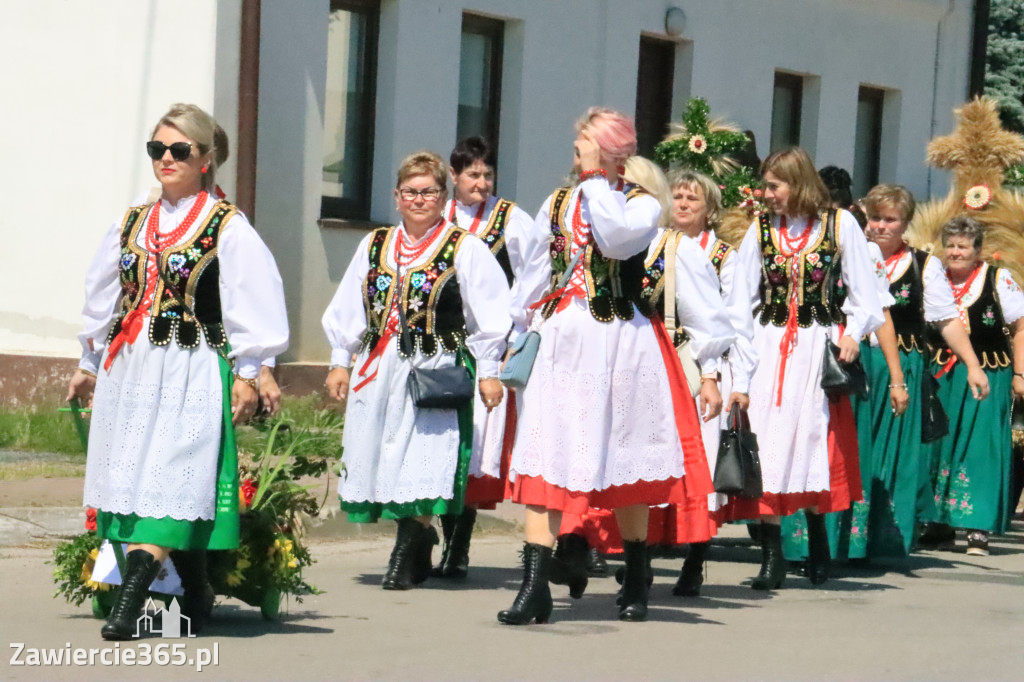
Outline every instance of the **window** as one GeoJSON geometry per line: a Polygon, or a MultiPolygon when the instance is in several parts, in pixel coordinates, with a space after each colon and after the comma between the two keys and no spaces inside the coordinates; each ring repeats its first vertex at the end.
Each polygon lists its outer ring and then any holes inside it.
{"type": "Polygon", "coordinates": [[[504,26],[504,22],[464,13],[462,23],[457,124],[457,141],[472,136],[482,136],[497,150],[498,144],[504,26]]]}
{"type": "Polygon", "coordinates": [[[797,75],[780,72],[776,72],[774,83],[771,128],[770,153],[800,145],[800,135],[803,93],[803,78],[797,75]]]}
{"type": "Polygon", "coordinates": [[[653,156],[654,149],[667,133],[671,117],[675,60],[675,43],[646,36],[640,36],[635,117],[637,131],[638,153],[648,157],[653,156]]]}
{"type": "Polygon", "coordinates": [[[858,96],[853,173],[853,192],[855,197],[863,197],[879,180],[883,116],[883,104],[885,97],[885,91],[880,89],[860,86],[858,96]]]}
{"type": "Polygon", "coordinates": [[[327,69],[325,96],[321,216],[329,218],[369,218],[374,127],[376,66],[379,18],[379,4],[377,0],[331,0],[328,30],[327,69]]]}

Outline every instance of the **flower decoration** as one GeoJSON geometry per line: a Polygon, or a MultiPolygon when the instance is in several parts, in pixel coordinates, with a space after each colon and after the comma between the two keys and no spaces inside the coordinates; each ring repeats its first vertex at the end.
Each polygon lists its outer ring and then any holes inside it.
{"type": "Polygon", "coordinates": [[[979,210],[988,206],[992,198],[992,191],[987,185],[975,185],[968,190],[964,197],[963,202],[966,207],[973,210],[979,210]]]}
{"type": "Polygon", "coordinates": [[[91,507],[86,510],[85,530],[95,532],[97,529],[97,510],[91,507]]]}
{"type": "Polygon", "coordinates": [[[707,139],[702,135],[697,134],[692,136],[689,141],[688,145],[689,151],[699,154],[703,154],[707,148],[707,139]]]}

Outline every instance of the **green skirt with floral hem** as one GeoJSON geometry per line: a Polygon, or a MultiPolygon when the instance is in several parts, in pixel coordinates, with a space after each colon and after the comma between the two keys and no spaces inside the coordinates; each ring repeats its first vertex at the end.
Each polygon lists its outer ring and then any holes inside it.
{"type": "MultiPolygon", "coordinates": [[[[866,397],[853,396],[851,401],[857,423],[861,475],[865,500],[854,502],[849,510],[829,514],[826,521],[833,558],[858,558],[908,555],[913,540],[919,490],[922,485],[922,462],[927,461],[920,439],[921,426],[920,383],[925,360],[919,352],[900,352],[900,360],[910,397],[907,412],[898,417],[892,413],[888,388],[890,374],[881,349],[861,343],[861,358],[871,389],[866,397]]],[[[806,523],[802,512],[783,520],[784,552],[788,560],[801,560],[807,557],[806,523]]]]}
{"type": "MultiPolygon", "coordinates": [[[[398,519],[422,516],[434,516],[446,514],[462,514],[472,449],[473,433],[473,403],[464,408],[457,410],[457,418],[459,433],[458,459],[453,487],[453,495],[451,499],[440,498],[415,500],[403,503],[391,502],[349,502],[340,499],[341,510],[347,513],[348,521],[354,523],[373,523],[381,519],[398,519]]],[[[476,371],[475,362],[470,353],[461,351],[457,356],[457,362],[461,362],[469,369],[475,380],[476,371]]]]}
{"type": "Polygon", "coordinates": [[[223,356],[219,358],[223,393],[223,414],[216,494],[215,519],[180,520],[170,517],[152,518],[97,510],[97,531],[100,536],[114,542],[145,544],[180,550],[204,549],[221,550],[237,548],[239,543],[239,511],[237,454],[231,408],[232,369],[223,356]]]}
{"type": "Polygon", "coordinates": [[[922,520],[948,524],[954,527],[1002,533],[1008,529],[1010,519],[1009,508],[1012,468],[1011,410],[1012,406],[1012,371],[1010,367],[985,370],[990,383],[990,395],[982,401],[975,400],[967,382],[967,368],[958,361],[950,372],[939,378],[939,397],[950,419],[950,434],[933,445],[931,463],[932,498],[930,507],[922,512],[922,520]]]}

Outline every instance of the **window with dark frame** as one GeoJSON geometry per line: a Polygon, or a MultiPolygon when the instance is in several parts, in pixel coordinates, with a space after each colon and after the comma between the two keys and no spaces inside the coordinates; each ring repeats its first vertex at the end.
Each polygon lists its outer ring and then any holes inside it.
{"type": "Polygon", "coordinates": [[[770,148],[771,153],[799,145],[802,109],[803,91],[803,77],[793,74],[776,71],[774,80],[770,148]]]}
{"type": "Polygon", "coordinates": [[[855,197],[862,197],[879,182],[883,111],[885,91],[878,88],[860,86],[858,94],[852,189],[855,197]]]}
{"type": "Polygon", "coordinates": [[[325,96],[321,218],[368,219],[370,211],[375,109],[375,91],[379,26],[379,0],[331,0],[328,27],[328,52],[325,96]]]}
{"type": "Polygon", "coordinates": [[[647,36],[640,36],[635,116],[637,133],[638,153],[647,157],[652,157],[655,147],[667,134],[672,112],[672,105],[676,43],[647,36]]]}
{"type": "Polygon", "coordinates": [[[461,140],[470,136],[480,136],[486,139],[494,149],[498,151],[502,67],[505,24],[501,21],[472,14],[463,14],[461,34],[457,123],[456,139],[461,140]]]}

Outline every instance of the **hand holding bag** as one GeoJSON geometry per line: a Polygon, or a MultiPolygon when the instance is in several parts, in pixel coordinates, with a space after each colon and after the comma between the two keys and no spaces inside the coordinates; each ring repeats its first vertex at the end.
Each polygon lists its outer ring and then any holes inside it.
{"type": "MultiPolygon", "coordinates": [[[[664,313],[664,323],[669,334],[674,336],[677,328],[676,313],[675,278],[675,257],[679,239],[683,237],[683,233],[679,232],[674,234],[670,234],[666,244],[665,264],[664,313]]],[[[679,344],[676,348],[691,396],[696,397],[700,393],[702,381],[701,376],[701,369],[694,357],[689,337],[683,343],[679,344]]]]}
{"type": "MultiPolygon", "coordinates": [[[[539,348],[541,337],[539,331],[540,322],[536,327],[520,335],[510,347],[508,356],[499,376],[499,380],[510,389],[522,389],[527,385],[539,348]]],[[[557,283],[554,290],[556,292],[566,286],[585,249],[582,246],[571,260],[569,265],[557,283]]]]}
{"type": "Polygon", "coordinates": [[[868,393],[868,385],[866,373],[859,359],[846,363],[839,360],[840,348],[826,336],[821,381],[820,385],[829,395],[834,396],[848,394],[857,394],[862,395],[868,393]]]}
{"type": "MultiPolygon", "coordinates": [[[[407,381],[407,386],[415,406],[419,408],[448,409],[458,409],[470,406],[474,397],[475,382],[468,369],[457,361],[455,366],[435,369],[411,368],[407,381]]],[[[413,359],[413,346],[399,292],[395,303],[398,307],[402,346],[411,353],[410,364],[413,359]]],[[[398,281],[403,281],[399,276],[398,281]]]]}
{"type": "Polygon", "coordinates": [[[758,445],[756,435],[751,432],[746,412],[740,408],[739,403],[734,403],[730,408],[728,428],[722,430],[713,483],[716,492],[754,499],[763,496],[763,487],[758,445]]]}

